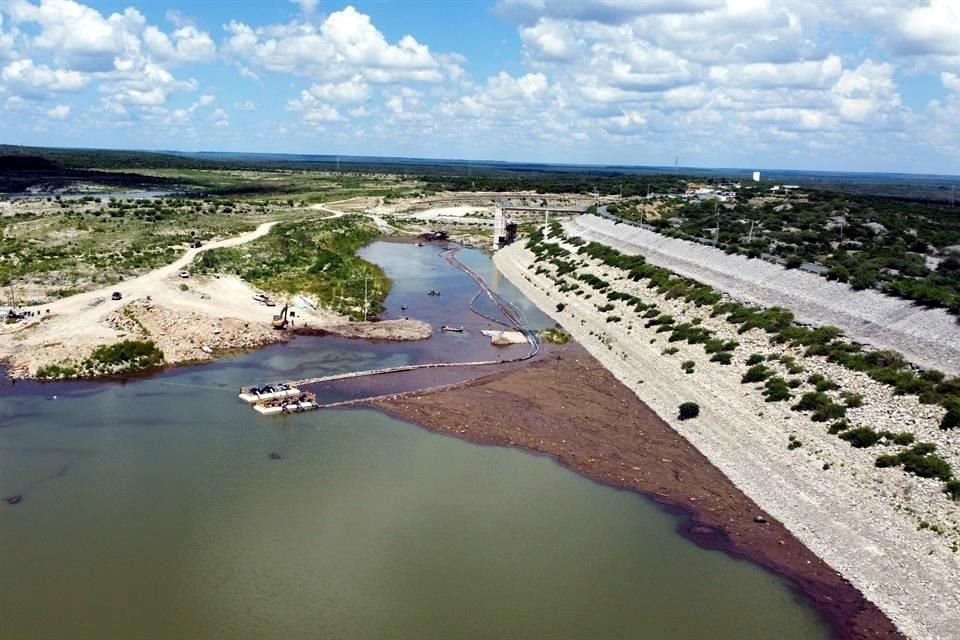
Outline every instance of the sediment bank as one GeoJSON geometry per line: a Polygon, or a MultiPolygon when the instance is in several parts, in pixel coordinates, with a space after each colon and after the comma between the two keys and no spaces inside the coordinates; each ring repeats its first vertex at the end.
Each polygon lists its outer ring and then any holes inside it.
{"type": "Polygon", "coordinates": [[[756,505],[686,439],[667,424],[578,344],[571,343],[544,359],[517,370],[495,374],[454,389],[378,402],[375,406],[395,416],[476,443],[518,447],[554,457],[560,464],[603,484],[639,492],[685,515],[679,526],[682,534],[703,547],[720,550],[756,563],[786,577],[817,608],[838,638],[898,638],[894,624],[854,587],[792,535],[779,521],[756,505]]]}

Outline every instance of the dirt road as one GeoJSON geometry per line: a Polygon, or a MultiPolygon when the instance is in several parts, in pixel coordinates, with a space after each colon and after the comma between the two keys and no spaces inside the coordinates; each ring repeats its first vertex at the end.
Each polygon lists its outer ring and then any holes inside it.
{"type": "MultiPolygon", "coordinates": [[[[256,291],[248,284],[234,276],[180,278],[178,274],[189,267],[196,257],[208,250],[239,246],[253,241],[267,234],[276,222],[261,223],[254,231],[189,249],[173,263],[122,283],[62,299],[36,308],[40,315],[28,322],[4,327],[0,332],[0,360],[7,361],[11,375],[30,375],[44,364],[85,356],[93,347],[121,339],[124,334],[103,320],[132,301],[150,299],[152,305],[173,314],[181,313],[195,325],[197,318],[208,316],[212,319],[233,319],[250,323],[267,324],[276,311],[253,300],[256,291]],[[120,292],[122,300],[111,300],[113,292],[120,292]]],[[[298,310],[298,320],[321,325],[345,320],[338,316],[322,311],[298,310]]],[[[157,336],[158,345],[163,349],[163,336],[157,336]]]]}

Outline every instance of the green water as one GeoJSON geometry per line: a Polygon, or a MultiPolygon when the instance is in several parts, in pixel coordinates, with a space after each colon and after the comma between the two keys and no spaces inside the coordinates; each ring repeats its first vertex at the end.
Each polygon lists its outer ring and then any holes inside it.
{"type": "Polygon", "coordinates": [[[255,371],[319,372],[397,357],[375,345],[311,338],[210,365],[173,371],[129,384],[33,385],[0,386],[0,496],[23,494],[20,505],[0,504],[0,639],[327,639],[404,638],[422,640],[525,638],[574,639],[804,639],[828,637],[818,618],[781,580],[749,564],[698,548],[675,533],[676,520],[640,496],[599,486],[540,458],[514,450],[477,446],[430,433],[371,410],[328,411],[283,418],[261,418],[235,398],[236,386],[253,381],[255,371]]]}

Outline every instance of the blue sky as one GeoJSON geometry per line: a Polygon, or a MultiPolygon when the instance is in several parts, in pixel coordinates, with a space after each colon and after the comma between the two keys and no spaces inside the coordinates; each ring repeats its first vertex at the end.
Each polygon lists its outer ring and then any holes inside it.
{"type": "Polygon", "coordinates": [[[859,0],[808,2],[789,0],[523,0],[337,3],[318,0],[255,2],[151,0],[0,0],[0,142],[31,145],[411,156],[550,162],[640,164],[701,166],[960,173],[960,0],[859,0]]]}

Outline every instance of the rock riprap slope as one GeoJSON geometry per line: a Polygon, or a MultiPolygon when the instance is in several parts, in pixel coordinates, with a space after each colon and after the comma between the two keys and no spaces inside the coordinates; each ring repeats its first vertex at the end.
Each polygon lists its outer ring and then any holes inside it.
{"type": "Polygon", "coordinates": [[[881,348],[895,349],[917,365],[938,368],[954,374],[960,373],[960,325],[955,317],[940,309],[930,309],[871,290],[856,291],[845,284],[830,281],[816,275],[737,255],[730,255],[711,247],[666,236],[592,215],[584,215],[572,219],[565,224],[567,234],[603,243],[630,255],[642,255],[651,263],[706,284],[739,300],[766,306],[783,306],[792,310],[800,321],[811,324],[839,326],[852,339],[881,348]]]}

